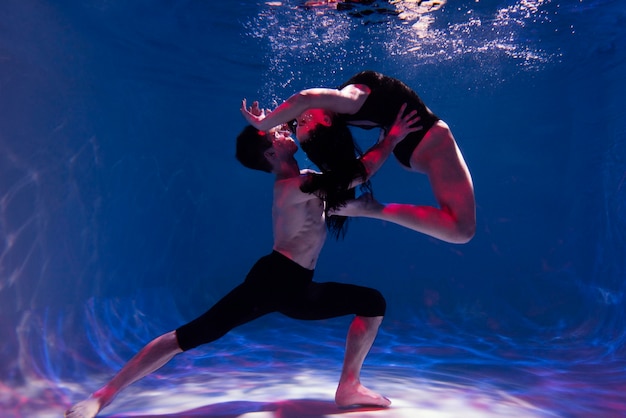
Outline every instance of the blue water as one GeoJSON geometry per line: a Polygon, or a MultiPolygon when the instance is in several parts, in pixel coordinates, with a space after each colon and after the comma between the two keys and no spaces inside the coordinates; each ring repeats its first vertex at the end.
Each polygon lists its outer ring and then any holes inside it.
{"type": "MultiPolygon", "coordinates": [[[[335,86],[365,67],[403,79],[450,125],[470,167],[476,188],[478,229],[469,245],[447,244],[378,220],[354,220],[345,241],[327,243],[317,268],[316,279],[358,283],[380,289],[388,300],[388,315],[363,370],[365,383],[391,397],[395,410],[362,412],[360,417],[417,416],[626,417],[626,317],[624,295],[626,288],[626,115],[622,107],[626,91],[626,7],[618,0],[511,0],[451,1],[430,9],[406,1],[384,7],[393,13],[367,13],[372,7],[340,11],[328,7],[304,8],[300,2],[165,0],[135,2],[3,0],[0,7],[0,417],[53,417],[97,388],[148,340],[197,316],[243,279],[253,262],[271,249],[270,177],[242,168],[234,159],[234,137],[245,124],[237,108],[244,97],[271,107],[302,87],[335,86]]],[[[331,404],[349,318],[303,324],[273,315],[236,330],[213,345],[179,357],[156,374],[126,390],[106,412],[112,416],[237,416],[254,413],[285,417],[322,417],[338,413],[331,404]]],[[[379,200],[418,203],[433,202],[426,178],[404,171],[391,159],[372,182],[379,200]]],[[[365,147],[374,140],[371,133],[355,132],[365,147]]]]}

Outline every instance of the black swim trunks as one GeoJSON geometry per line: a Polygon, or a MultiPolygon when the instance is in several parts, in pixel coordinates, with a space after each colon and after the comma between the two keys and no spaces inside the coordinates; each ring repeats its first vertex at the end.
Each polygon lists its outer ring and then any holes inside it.
{"type": "Polygon", "coordinates": [[[420,131],[409,133],[394,149],[394,154],[400,163],[410,168],[410,159],[413,152],[430,128],[440,119],[433,113],[428,108],[416,93],[409,87],[399,80],[373,71],[364,71],[355,75],[339,87],[340,89],[351,84],[364,84],[370,88],[371,92],[360,110],[355,115],[341,115],[347,123],[365,128],[382,127],[385,131],[392,125],[402,104],[407,103],[407,111],[416,110],[420,119],[419,124],[423,127],[420,131]],[[371,126],[360,125],[358,122],[371,122],[376,125],[371,126]]]}
{"type": "Polygon", "coordinates": [[[235,288],[201,316],[177,329],[176,334],[180,348],[185,351],[198,346],[218,339],[234,328],[272,312],[279,312],[294,319],[309,320],[325,319],[352,314],[368,317],[383,316],[386,308],[385,300],[378,290],[349,284],[329,282],[319,283],[312,281],[314,271],[301,266],[278,252],[275,251],[257,261],[248,274],[244,282],[235,288]]]}

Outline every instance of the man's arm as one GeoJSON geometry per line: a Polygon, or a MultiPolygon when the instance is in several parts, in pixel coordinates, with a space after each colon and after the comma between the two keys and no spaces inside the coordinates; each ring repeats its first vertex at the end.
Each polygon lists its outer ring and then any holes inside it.
{"type": "Polygon", "coordinates": [[[390,155],[397,144],[406,137],[409,133],[418,131],[424,128],[420,125],[414,126],[421,118],[416,116],[418,111],[414,110],[405,115],[406,104],[403,104],[394,122],[387,133],[384,138],[367,150],[367,151],[361,158],[367,174],[365,179],[359,178],[355,179],[351,185],[351,188],[369,180],[378,170],[390,155]]]}
{"type": "Polygon", "coordinates": [[[252,107],[248,110],[246,99],[242,100],[241,112],[244,117],[251,125],[260,130],[267,130],[283,124],[295,119],[304,111],[310,109],[324,109],[335,113],[344,114],[353,114],[357,112],[363,104],[371,91],[366,85],[349,85],[341,90],[325,88],[316,88],[303,90],[293,95],[282,103],[270,113],[266,112],[259,114],[251,109],[258,107],[258,103],[254,102],[252,107]]]}

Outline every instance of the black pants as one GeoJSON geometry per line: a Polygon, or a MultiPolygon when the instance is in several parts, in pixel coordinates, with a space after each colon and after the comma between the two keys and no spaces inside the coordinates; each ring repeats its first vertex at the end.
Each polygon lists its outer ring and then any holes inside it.
{"type": "Polygon", "coordinates": [[[217,340],[232,329],[269,313],[278,312],[295,319],[308,320],[318,320],[353,314],[367,317],[384,316],[386,303],[380,292],[374,289],[348,284],[330,282],[322,283],[312,282],[313,270],[306,269],[279,253],[275,251],[260,259],[249,272],[244,282],[235,288],[201,316],[177,329],[176,334],[180,348],[185,351],[203,344],[217,340]]]}

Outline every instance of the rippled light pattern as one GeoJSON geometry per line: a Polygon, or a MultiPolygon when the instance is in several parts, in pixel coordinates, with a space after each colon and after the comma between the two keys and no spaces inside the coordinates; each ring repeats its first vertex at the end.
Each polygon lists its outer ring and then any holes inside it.
{"type": "MultiPolygon", "coordinates": [[[[215,343],[178,356],[162,369],[123,391],[101,416],[299,418],[512,417],[609,418],[626,416],[626,314],[624,296],[626,289],[626,117],[624,113],[626,50],[626,10],[619,0],[517,0],[377,1],[367,4],[299,0],[218,2],[141,0],[131,2],[6,0],[0,3],[0,418],[54,417],[101,386],[147,342],[199,315],[243,279],[253,262],[271,250],[271,177],[242,168],[234,159],[233,140],[244,124],[237,108],[244,97],[271,108],[300,88],[337,85],[361,69],[375,69],[405,80],[450,125],[471,169],[476,189],[478,225],[476,237],[467,245],[449,245],[386,223],[358,219],[343,242],[328,242],[316,270],[317,281],[345,281],[379,288],[388,301],[388,313],[363,370],[363,384],[391,398],[392,408],[337,409],[333,401],[350,317],[317,322],[297,322],[274,314],[237,329],[215,343]]],[[[392,160],[374,178],[374,190],[382,201],[433,202],[426,179],[404,171],[392,160]]],[[[366,148],[378,137],[355,129],[355,136],[366,148]]],[[[311,163],[299,153],[303,167],[311,163]]]]}

